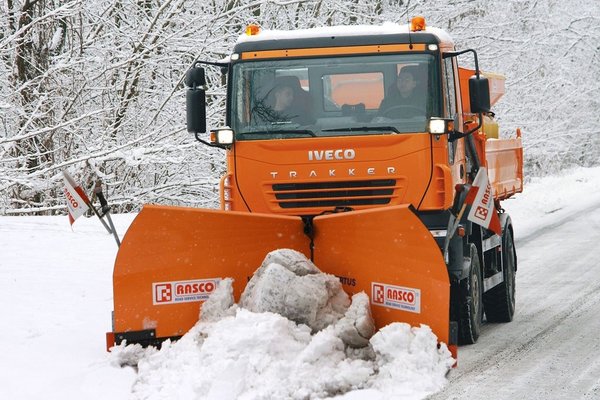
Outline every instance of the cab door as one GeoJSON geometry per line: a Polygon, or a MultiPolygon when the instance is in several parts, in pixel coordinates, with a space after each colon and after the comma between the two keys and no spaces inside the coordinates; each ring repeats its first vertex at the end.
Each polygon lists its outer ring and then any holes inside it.
{"type": "MultiPolygon", "coordinates": [[[[454,119],[455,128],[460,130],[463,126],[463,118],[461,96],[461,91],[456,57],[452,57],[443,59],[442,80],[444,96],[444,117],[454,119]]],[[[465,183],[466,179],[466,173],[465,144],[464,139],[460,139],[453,142],[448,143],[448,158],[454,183],[465,183]]]]}

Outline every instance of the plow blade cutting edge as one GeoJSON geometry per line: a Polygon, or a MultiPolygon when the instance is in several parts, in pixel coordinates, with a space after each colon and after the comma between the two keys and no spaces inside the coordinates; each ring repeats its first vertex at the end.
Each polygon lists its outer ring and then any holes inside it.
{"type": "MultiPolygon", "coordinates": [[[[283,248],[290,248],[301,252],[310,258],[310,239],[304,232],[304,222],[298,217],[162,206],[145,206],[133,222],[126,234],[116,259],[113,278],[114,294],[113,331],[106,334],[108,348],[125,340],[129,343],[156,344],[163,339],[181,337],[198,321],[200,301],[206,300],[221,278],[234,278],[234,297],[238,300],[248,281],[270,251],[283,248]]],[[[363,291],[370,296],[375,325],[379,328],[393,322],[406,322],[412,325],[428,324],[441,342],[449,343],[449,282],[447,270],[440,251],[430,233],[408,206],[397,206],[387,208],[322,215],[314,218],[314,262],[322,271],[339,277],[349,295],[363,291]]]]}

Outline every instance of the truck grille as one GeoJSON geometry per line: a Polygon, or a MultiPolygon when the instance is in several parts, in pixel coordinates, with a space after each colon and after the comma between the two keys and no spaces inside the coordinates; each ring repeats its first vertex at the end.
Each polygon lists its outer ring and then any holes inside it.
{"type": "Polygon", "coordinates": [[[276,199],[280,207],[286,209],[294,208],[327,207],[382,205],[390,203],[396,184],[396,179],[381,179],[377,180],[344,181],[336,182],[296,183],[289,183],[273,184],[272,188],[276,199]]]}

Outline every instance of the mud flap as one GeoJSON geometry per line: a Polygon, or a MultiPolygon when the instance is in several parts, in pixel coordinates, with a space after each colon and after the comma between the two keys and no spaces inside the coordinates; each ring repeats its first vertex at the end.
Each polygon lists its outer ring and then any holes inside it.
{"type": "Polygon", "coordinates": [[[428,230],[408,206],[391,207],[318,216],[314,219],[315,235],[314,262],[321,270],[339,276],[348,294],[364,291],[370,296],[374,319],[378,328],[393,322],[406,322],[414,326],[428,324],[441,342],[449,343],[450,282],[446,266],[439,247],[428,230]]]}
{"type": "Polygon", "coordinates": [[[309,242],[303,231],[303,223],[299,217],[276,216],[213,210],[146,205],[132,223],[124,238],[116,259],[113,278],[114,300],[113,333],[131,333],[155,329],[156,338],[176,337],[183,335],[197,322],[199,314],[199,302],[206,299],[220,279],[230,277],[234,279],[234,293],[237,301],[247,282],[269,252],[281,248],[292,248],[310,256],[309,242]]]}

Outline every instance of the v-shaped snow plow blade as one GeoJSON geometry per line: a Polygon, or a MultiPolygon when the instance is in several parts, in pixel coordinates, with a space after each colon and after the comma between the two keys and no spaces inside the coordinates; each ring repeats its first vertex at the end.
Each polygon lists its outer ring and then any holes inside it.
{"type": "MultiPolygon", "coordinates": [[[[237,301],[249,279],[270,251],[282,248],[296,249],[310,258],[310,239],[304,232],[305,226],[301,218],[293,217],[199,209],[155,206],[145,206],[127,231],[117,257],[114,273],[114,302],[113,331],[107,335],[107,346],[124,341],[150,344],[182,335],[197,322],[199,314],[199,303],[208,297],[220,279],[230,277],[234,279],[234,294],[237,301]]],[[[349,294],[365,291],[371,299],[373,315],[378,328],[393,322],[406,322],[417,326],[422,323],[429,325],[441,341],[448,343],[450,287],[447,270],[439,248],[430,233],[408,206],[391,207],[324,215],[313,218],[314,262],[321,270],[338,276],[349,294]]]]}

